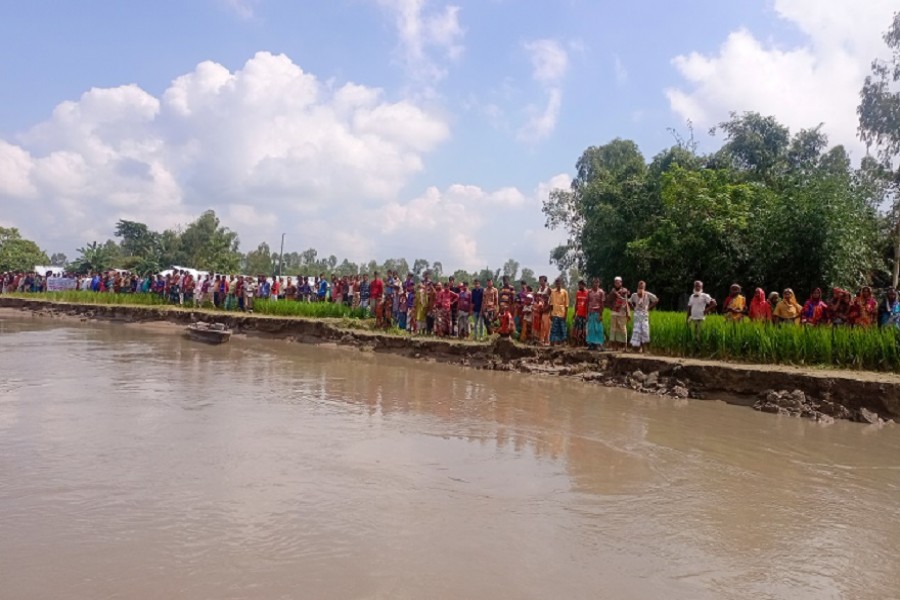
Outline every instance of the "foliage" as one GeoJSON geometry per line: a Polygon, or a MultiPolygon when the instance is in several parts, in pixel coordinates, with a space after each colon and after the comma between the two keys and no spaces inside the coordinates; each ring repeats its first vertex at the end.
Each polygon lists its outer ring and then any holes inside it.
{"type": "Polygon", "coordinates": [[[599,276],[607,284],[617,275],[627,276],[626,286],[634,286],[639,278],[648,281],[666,307],[680,306],[694,279],[704,280],[708,292],[722,299],[733,281],[747,287],[793,287],[802,295],[816,287],[854,287],[881,280],[886,269],[882,248],[883,228],[876,208],[879,186],[867,161],[855,170],[842,146],[830,148],[820,126],[793,134],[773,118],[747,112],[717,126],[726,138],[720,150],[706,157],[693,154],[694,145],[681,143],[658,155],[647,165],[634,142],[617,139],[603,146],[587,148],[576,164],[578,173],[569,190],[554,190],[543,207],[548,227],[563,228],[568,233],[569,243],[553,251],[550,258],[564,271],[575,265],[587,277],[599,276]]]}
{"type": "Polygon", "coordinates": [[[80,254],[73,262],[70,267],[74,272],[84,274],[84,273],[105,271],[115,267],[115,262],[118,257],[114,249],[115,243],[107,243],[102,245],[95,241],[77,250],[80,254]]]}
{"type": "Polygon", "coordinates": [[[31,271],[37,265],[46,265],[49,261],[47,255],[39,248],[35,242],[23,238],[17,228],[10,228],[0,227],[0,272],[15,271],[31,271]]]}
{"type": "Polygon", "coordinates": [[[116,225],[115,232],[115,236],[122,239],[120,246],[124,255],[128,257],[145,257],[156,253],[158,249],[159,234],[150,230],[146,224],[125,220],[120,220],[116,225]]]}
{"type": "Polygon", "coordinates": [[[255,275],[272,275],[274,272],[274,267],[278,257],[277,253],[273,253],[266,242],[261,242],[255,251],[248,252],[243,262],[243,272],[255,275]]]}
{"type": "Polygon", "coordinates": [[[240,265],[239,243],[238,234],[222,226],[214,211],[208,209],[198,219],[188,225],[179,237],[180,245],[180,252],[184,264],[200,270],[221,273],[232,273],[237,271],[240,265]]]}
{"type": "Polygon", "coordinates": [[[881,168],[882,192],[881,200],[887,200],[889,205],[886,220],[893,250],[891,258],[893,286],[897,286],[900,279],[900,11],[894,15],[891,25],[883,38],[891,52],[891,58],[887,61],[874,60],[860,93],[861,100],[857,110],[859,121],[859,135],[868,146],[876,149],[881,168]]]}

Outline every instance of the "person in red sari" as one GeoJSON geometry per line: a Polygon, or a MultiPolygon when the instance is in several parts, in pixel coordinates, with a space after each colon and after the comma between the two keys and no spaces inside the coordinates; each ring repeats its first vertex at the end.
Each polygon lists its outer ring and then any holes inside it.
{"type": "Polygon", "coordinates": [[[772,318],[772,307],[770,303],[767,299],[763,288],[756,288],[754,295],[750,303],[749,310],[749,319],[755,321],[771,322],[772,318]]]}
{"type": "Polygon", "coordinates": [[[384,300],[383,296],[384,288],[384,284],[377,271],[373,273],[373,280],[370,285],[370,303],[374,306],[374,310],[376,319],[376,327],[384,327],[384,300]]]}
{"type": "Polygon", "coordinates": [[[829,323],[829,311],[828,306],[822,299],[822,292],[821,288],[816,288],[811,295],[802,308],[800,321],[801,325],[806,325],[815,326],[829,323]]]}
{"type": "Polygon", "coordinates": [[[869,327],[877,322],[877,303],[873,296],[869,286],[864,286],[856,297],[850,304],[849,317],[850,324],[857,327],[869,327]]]}

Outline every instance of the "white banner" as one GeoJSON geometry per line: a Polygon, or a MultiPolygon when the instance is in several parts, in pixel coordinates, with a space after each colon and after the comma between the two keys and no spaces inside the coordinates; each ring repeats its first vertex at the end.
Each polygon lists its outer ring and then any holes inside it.
{"type": "Polygon", "coordinates": [[[54,291],[60,291],[75,290],[77,286],[77,280],[73,278],[57,277],[50,277],[46,279],[47,287],[47,291],[53,292],[54,291]]]}

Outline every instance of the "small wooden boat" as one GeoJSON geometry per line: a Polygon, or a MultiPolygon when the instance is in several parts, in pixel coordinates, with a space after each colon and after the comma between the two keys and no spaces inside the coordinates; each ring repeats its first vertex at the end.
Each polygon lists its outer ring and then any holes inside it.
{"type": "Polygon", "coordinates": [[[223,323],[213,323],[197,322],[187,326],[187,333],[192,340],[212,344],[219,344],[227,342],[230,338],[232,331],[227,329],[223,323]]]}

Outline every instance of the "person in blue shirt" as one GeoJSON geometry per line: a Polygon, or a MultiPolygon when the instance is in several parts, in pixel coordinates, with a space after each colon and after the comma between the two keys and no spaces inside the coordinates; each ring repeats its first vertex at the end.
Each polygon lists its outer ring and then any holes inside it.
{"type": "Polygon", "coordinates": [[[320,274],[317,292],[318,301],[323,302],[326,300],[327,293],[328,289],[328,282],[324,274],[320,274]]]}

